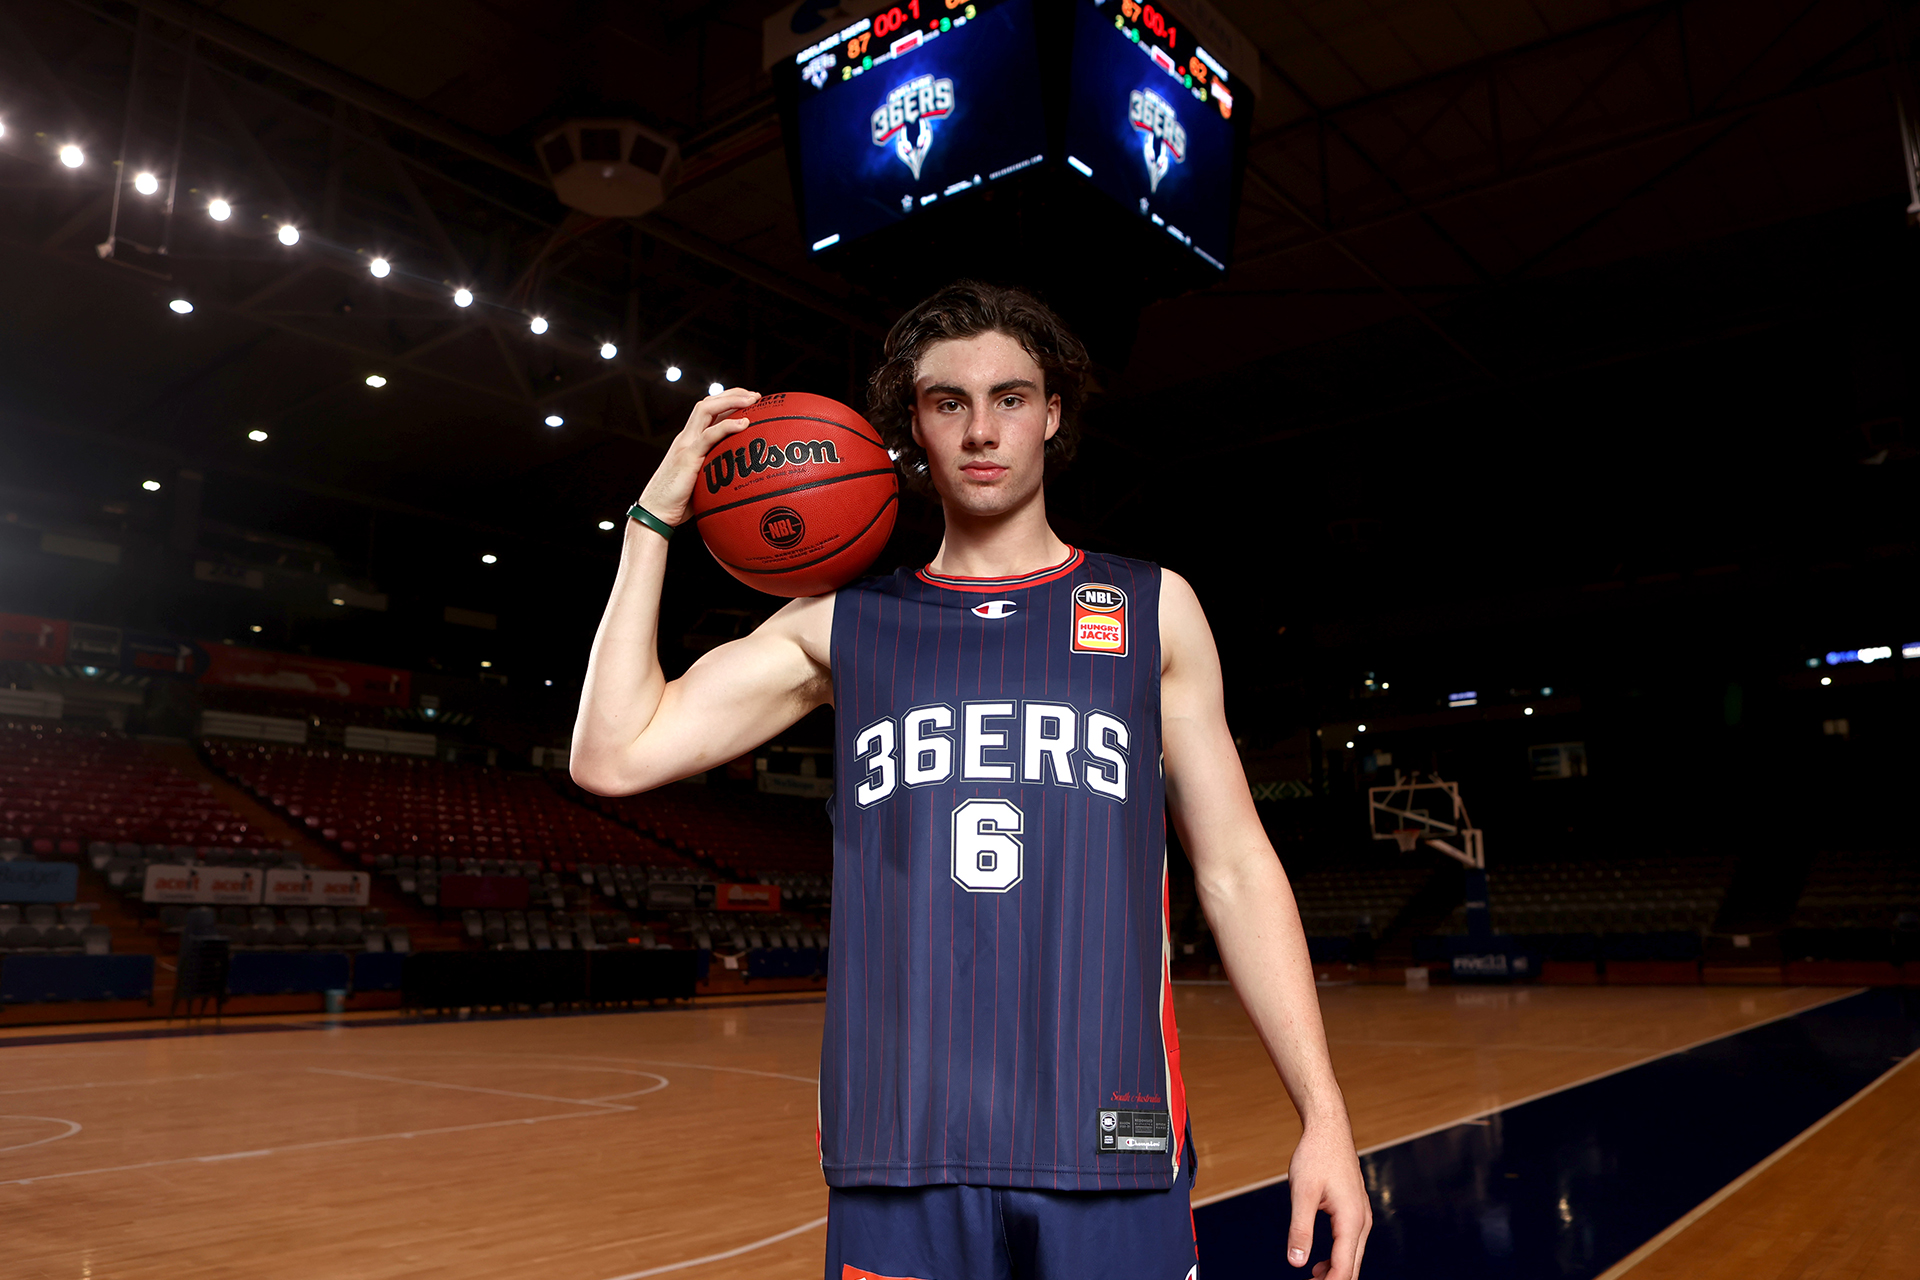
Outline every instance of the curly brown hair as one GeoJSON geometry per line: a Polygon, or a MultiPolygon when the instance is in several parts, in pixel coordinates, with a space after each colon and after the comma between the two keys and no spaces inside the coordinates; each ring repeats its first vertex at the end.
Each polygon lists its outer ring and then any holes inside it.
{"type": "Polygon", "coordinates": [[[923,495],[933,493],[926,453],[913,439],[914,383],[920,358],[933,343],[996,331],[1016,340],[1042,369],[1044,394],[1061,396],[1061,422],[1044,449],[1045,477],[1051,478],[1072,461],[1079,439],[1078,413],[1082,405],[1090,361],[1086,348],[1046,304],[1025,290],[964,279],[942,288],[898,318],[885,339],[882,361],[869,379],[868,416],[890,450],[908,486],[923,495]]]}

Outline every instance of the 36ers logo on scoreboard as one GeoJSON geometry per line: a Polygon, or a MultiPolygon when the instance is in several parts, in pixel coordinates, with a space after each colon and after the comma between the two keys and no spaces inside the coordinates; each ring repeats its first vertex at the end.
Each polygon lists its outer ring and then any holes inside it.
{"type": "Polygon", "coordinates": [[[1073,611],[1070,649],[1077,653],[1097,653],[1120,657],[1127,656],[1127,595],[1117,586],[1099,583],[1082,583],[1072,593],[1073,611]]]}
{"type": "Polygon", "coordinates": [[[917,180],[934,138],[934,121],[946,119],[955,106],[953,80],[928,73],[891,89],[886,99],[873,113],[871,119],[872,143],[877,146],[892,146],[896,154],[917,180]]]}
{"type": "Polygon", "coordinates": [[[1183,163],[1187,145],[1186,131],[1171,106],[1150,88],[1131,91],[1129,98],[1129,119],[1134,128],[1140,132],[1150,185],[1150,191],[1157,192],[1158,183],[1167,173],[1172,163],[1183,163]]]}

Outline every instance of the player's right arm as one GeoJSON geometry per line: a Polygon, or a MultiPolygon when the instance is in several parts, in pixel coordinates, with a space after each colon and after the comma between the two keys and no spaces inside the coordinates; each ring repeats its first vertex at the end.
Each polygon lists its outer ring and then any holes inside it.
{"type": "MultiPolygon", "coordinates": [[[[667,540],[635,520],[627,521],[621,564],[591,651],[570,754],[571,777],[583,788],[604,795],[632,794],[715,767],[762,743],[830,699],[829,652],[833,596],[795,600],[748,636],[707,652],[679,680],[667,681],[658,658],[659,607],[667,557],[667,540]]],[[[640,505],[670,525],[685,526],[704,456],[715,443],[747,426],[747,418],[729,417],[757,401],[757,393],[735,388],[699,401],[641,496],[640,505]]]]}

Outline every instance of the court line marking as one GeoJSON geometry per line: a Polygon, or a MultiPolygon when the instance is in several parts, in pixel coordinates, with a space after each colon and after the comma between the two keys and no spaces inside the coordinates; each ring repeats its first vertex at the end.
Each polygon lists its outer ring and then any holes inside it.
{"type": "Polygon", "coordinates": [[[1595,1280],[1614,1280],[1630,1271],[1776,1163],[1788,1155],[1920,1057],[1919,1050],[1901,1059],[1898,1063],[1820,1119],[1600,1275],[1595,1280]]]}
{"type": "Polygon", "coordinates": [[[197,1156],[178,1157],[89,1169],[60,1172],[0,1180],[0,1186],[21,1186],[100,1174],[127,1172],[190,1164],[212,1164],[234,1159],[258,1157],[383,1141],[432,1136],[554,1121],[596,1118],[602,1113],[595,1111],[575,1111],[569,1113],[438,1127],[382,1134],[361,1135],[291,1144],[279,1147],[197,1156]]]}
{"type": "Polygon", "coordinates": [[[80,1123],[62,1118],[16,1115],[0,1115],[0,1120],[15,1120],[41,1122],[68,1126],[65,1132],[37,1140],[0,1147],[0,1152],[10,1152],[46,1144],[70,1137],[81,1131],[83,1127],[80,1123]]]}
{"type": "Polygon", "coordinates": [[[196,1073],[187,1075],[118,1081],[77,1082],[41,1085],[22,1088],[0,1090],[0,1096],[65,1090],[130,1087],[149,1087],[156,1084],[228,1078],[249,1073],[243,1072],[222,1072],[218,1073],[196,1073]]]}
{"type": "MultiPolygon", "coordinates": [[[[427,1081],[370,1073],[330,1068],[308,1067],[310,1073],[484,1094],[567,1105],[595,1107],[610,1111],[633,1111],[635,1107],[590,1099],[578,1099],[443,1082],[427,1081]]],[[[649,1093],[667,1087],[667,1078],[655,1075],[660,1084],[635,1093],[649,1093]]]]}
{"type": "Polygon", "coordinates": [[[811,1231],[827,1223],[828,1217],[823,1216],[772,1236],[724,1251],[700,1257],[626,1273],[608,1280],[636,1280],[730,1259],[811,1231]]]}
{"type": "MultiPolygon", "coordinates": [[[[1689,1052],[1708,1044],[1817,1009],[1860,994],[1868,988],[1857,987],[1809,1004],[1604,1070],[1561,1085],[1475,1111],[1463,1116],[1359,1149],[1357,1155],[1364,1156],[1484,1118],[1666,1058],[1689,1052]]],[[[1282,1173],[1194,1200],[1192,1206],[1198,1208],[1285,1182],[1290,1175],[1282,1173]]],[[[1805,991],[1806,987],[1790,987],[1781,994],[1805,991]]]]}

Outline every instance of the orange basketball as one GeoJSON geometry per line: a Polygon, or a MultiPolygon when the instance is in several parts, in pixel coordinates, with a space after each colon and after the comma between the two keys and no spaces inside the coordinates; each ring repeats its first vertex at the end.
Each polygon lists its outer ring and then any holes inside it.
{"type": "Polygon", "coordinates": [[[833,591],[860,575],[875,559],[890,536],[897,515],[898,481],[893,462],[877,432],[860,414],[833,399],[805,393],[771,393],[732,417],[748,416],[751,425],[720,442],[708,453],[693,493],[692,518],[711,554],[735,577],[762,592],[785,597],[815,596],[833,591]]]}

